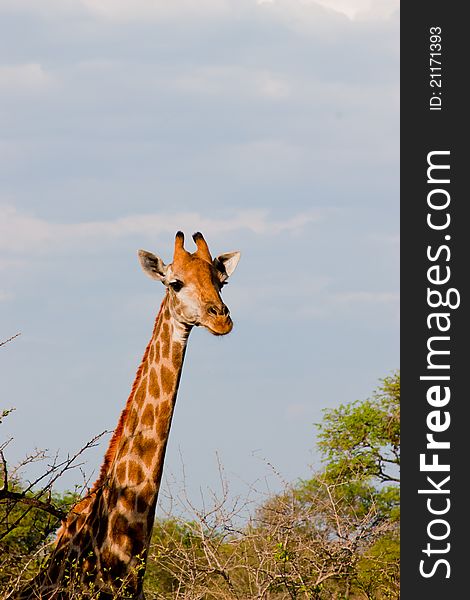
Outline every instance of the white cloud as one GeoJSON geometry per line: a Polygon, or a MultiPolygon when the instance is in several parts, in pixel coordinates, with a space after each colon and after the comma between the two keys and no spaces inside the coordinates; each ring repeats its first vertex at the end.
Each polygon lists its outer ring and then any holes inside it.
{"type": "Polygon", "coordinates": [[[238,96],[247,95],[276,100],[287,98],[290,94],[290,86],[285,76],[265,69],[259,69],[230,65],[222,66],[206,66],[197,68],[180,75],[167,71],[158,79],[158,83],[169,86],[178,91],[207,95],[227,95],[238,96]]]}
{"type": "Polygon", "coordinates": [[[88,15],[103,19],[122,22],[166,19],[178,17],[193,17],[224,14],[235,0],[195,0],[0,0],[0,11],[9,13],[36,14],[54,18],[60,15],[88,15]]]}
{"type": "Polygon", "coordinates": [[[52,76],[44,70],[41,64],[37,63],[27,63],[29,64],[9,65],[0,65],[0,89],[2,93],[22,91],[28,93],[45,89],[53,80],[52,76]]]}
{"type": "Polygon", "coordinates": [[[200,0],[196,3],[192,0],[79,0],[81,4],[90,12],[105,18],[119,20],[145,19],[152,18],[156,19],[176,17],[199,16],[229,14],[240,10],[251,11],[258,5],[281,5],[285,13],[298,13],[302,11],[306,12],[313,6],[319,6],[344,15],[351,19],[365,17],[386,18],[395,11],[398,6],[398,0],[200,0]]]}
{"type": "Polygon", "coordinates": [[[383,19],[387,18],[396,11],[399,5],[399,0],[257,0],[257,4],[275,9],[279,15],[298,17],[302,15],[306,16],[313,14],[311,10],[320,7],[339,14],[346,16],[351,20],[364,18],[367,19],[383,19]]]}
{"type": "Polygon", "coordinates": [[[364,305],[376,304],[389,305],[396,305],[400,299],[398,293],[384,292],[356,291],[345,292],[337,293],[332,295],[334,302],[340,305],[345,305],[353,309],[359,304],[364,305]]]}
{"type": "Polygon", "coordinates": [[[265,19],[276,22],[293,31],[309,37],[315,36],[317,42],[321,40],[336,41],[347,34],[352,24],[367,22],[374,24],[380,22],[385,23],[397,12],[399,5],[399,0],[272,0],[258,3],[258,9],[265,19]]]}
{"type": "MultiPolygon", "coordinates": [[[[317,4],[345,15],[351,19],[366,17],[387,18],[397,9],[399,4],[398,0],[314,0],[317,4]]],[[[303,0],[304,4],[313,3],[313,0],[303,0]]]]}
{"type": "Polygon", "coordinates": [[[216,15],[225,13],[228,9],[230,5],[230,0],[200,0],[196,3],[192,0],[81,0],[84,7],[93,14],[109,19],[122,21],[126,21],[139,19],[156,19],[169,18],[181,16],[206,16],[212,14],[216,15]]]}
{"type": "Polygon", "coordinates": [[[312,407],[308,405],[301,403],[292,403],[287,405],[285,412],[287,417],[291,419],[305,419],[312,411],[312,407]]]}
{"type": "Polygon", "coordinates": [[[295,282],[296,294],[293,298],[291,286],[280,286],[277,272],[274,281],[265,276],[262,287],[251,282],[231,288],[231,304],[240,313],[246,310],[251,316],[256,309],[257,319],[268,322],[286,318],[296,321],[321,321],[356,320],[360,319],[376,323],[399,322],[399,293],[387,290],[379,291],[366,289],[337,291],[333,289],[341,284],[348,285],[342,281],[344,275],[336,271],[326,276],[318,273],[314,267],[306,267],[301,274],[293,270],[290,276],[295,282]],[[290,310],[285,313],[288,305],[290,310]]]}
{"type": "Polygon", "coordinates": [[[241,11],[248,13],[258,9],[274,9],[277,15],[287,17],[307,17],[318,7],[346,16],[350,19],[387,19],[399,6],[398,0],[199,0],[195,2],[191,0],[40,0],[0,0],[0,11],[28,13],[55,16],[62,14],[87,14],[102,19],[121,22],[183,18],[203,18],[237,14],[241,11]]]}
{"type": "Polygon", "coordinates": [[[324,304],[325,312],[336,319],[340,317],[347,319],[361,315],[360,318],[370,322],[387,323],[391,321],[395,323],[399,323],[399,304],[400,298],[398,292],[391,291],[359,290],[347,290],[340,292],[333,292],[327,291],[324,304]]]}
{"type": "Polygon", "coordinates": [[[332,294],[330,299],[334,314],[341,314],[347,318],[352,316],[363,315],[362,318],[372,322],[376,320],[381,323],[385,323],[391,319],[395,324],[399,324],[400,314],[400,297],[398,292],[361,290],[357,291],[347,291],[332,294]]]}
{"type": "Polygon", "coordinates": [[[260,93],[265,96],[275,99],[282,99],[288,97],[290,93],[289,83],[284,79],[269,72],[261,72],[259,78],[259,82],[258,84],[260,93]]]}
{"type": "Polygon", "coordinates": [[[399,234],[389,234],[383,233],[379,234],[377,233],[373,233],[369,235],[369,239],[374,243],[382,245],[387,247],[391,247],[398,250],[400,245],[400,238],[399,234]]]}
{"type": "Polygon", "coordinates": [[[252,209],[241,210],[226,218],[213,218],[204,216],[196,212],[137,214],[106,221],[93,221],[77,223],[54,223],[31,214],[20,213],[10,205],[0,205],[0,248],[7,251],[21,253],[37,250],[47,251],[65,245],[77,242],[119,238],[136,235],[154,238],[161,233],[173,233],[180,229],[190,231],[200,230],[215,237],[237,230],[246,230],[261,235],[275,235],[285,232],[297,233],[307,225],[322,218],[320,214],[312,211],[298,213],[286,219],[278,220],[270,218],[269,211],[252,209]]]}

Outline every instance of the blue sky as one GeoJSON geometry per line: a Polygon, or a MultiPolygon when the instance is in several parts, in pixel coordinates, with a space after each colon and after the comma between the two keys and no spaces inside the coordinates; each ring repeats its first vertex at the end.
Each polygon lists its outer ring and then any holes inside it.
{"type": "MultiPolygon", "coordinates": [[[[66,456],[102,430],[114,428],[129,391],[163,295],[163,287],[142,274],[136,255],[141,247],[170,260],[175,230],[203,232],[214,254],[239,249],[243,256],[224,295],[235,322],[234,333],[220,340],[199,329],[191,334],[165,466],[167,478],[182,481],[182,462],[190,495],[218,486],[218,453],[234,494],[243,493],[249,483],[280,487],[267,462],[288,482],[307,475],[317,464],[314,423],[320,421],[323,409],[369,396],[381,378],[398,368],[399,155],[399,22],[397,1],[337,0],[205,0],[195,3],[185,0],[0,0],[0,340],[21,331],[21,337],[1,349],[1,406],[17,408],[2,426],[2,438],[14,437],[6,452],[12,464],[36,447],[66,456]]],[[[88,453],[84,469],[93,480],[107,442],[88,453]]],[[[63,480],[62,487],[71,486],[78,473],[63,480]]]]}

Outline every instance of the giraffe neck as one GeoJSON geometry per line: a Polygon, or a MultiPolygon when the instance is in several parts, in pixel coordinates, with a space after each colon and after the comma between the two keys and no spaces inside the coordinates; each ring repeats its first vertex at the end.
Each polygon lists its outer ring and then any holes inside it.
{"type": "Polygon", "coordinates": [[[116,432],[115,454],[109,465],[104,481],[105,485],[114,491],[114,496],[110,498],[110,510],[116,504],[117,513],[142,520],[142,514],[148,515],[150,535],[158,492],[161,480],[165,453],[177,394],[190,327],[182,325],[171,316],[167,293],[156,321],[152,337],[147,348],[126,407],[116,432]],[[112,502],[115,495],[117,502],[112,502]]]}
{"type": "Polygon", "coordinates": [[[167,292],[158,314],[151,339],[147,347],[128,400],[109,445],[99,477],[88,496],[75,506],[59,532],[55,550],[44,584],[52,587],[64,577],[64,564],[76,561],[82,565],[79,575],[80,582],[95,585],[105,593],[113,593],[116,581],[128,580],[132,597],[137,597],[141,592],[146,556],[151,537],[166,448],[190,327],[181,324],[172,316],[167,292]]]}

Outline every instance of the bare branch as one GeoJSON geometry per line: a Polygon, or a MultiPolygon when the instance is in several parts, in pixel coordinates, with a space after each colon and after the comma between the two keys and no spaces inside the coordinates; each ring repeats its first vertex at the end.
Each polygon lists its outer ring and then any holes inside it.
{"type": "Polygon", "coordinates": [[[12,341],[21,335],[21,333],[17,333],[9,338],[0,342],[0,347],[3,346],[12,341]]]}
{"type": "Polygon", "coordinates": [[[34,497],[28,496],[23,492],[16,492],[6,489],[0,489],[0,501],[6,500],[10,500],[24,504],[31,507],[37,508],[52,515],[57,518],[62,520],[67,516],[67,512],[57,507],[49,501],[45,502],[34,497]]]}

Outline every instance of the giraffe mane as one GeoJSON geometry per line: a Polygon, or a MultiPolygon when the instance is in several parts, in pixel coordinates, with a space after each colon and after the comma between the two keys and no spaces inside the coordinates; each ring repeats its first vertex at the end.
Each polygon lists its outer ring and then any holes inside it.
{"type": "Polygon", "coordinates": [[[110,467],[113,463],[119,443],[121,439],[129,412],[129,408],[136,393],[144,365],[148,357],[152,343],[154,339],[156,329],[160,319],[163,309],[164,302],[163,300],[154,325],[152,336],[147,346],[140,364],[137,370],[135,378],[128,398],[125,406],[120,415],[117,427],[115,428],[103,460],[98,479],[94,483],[90,491],[92,493],[99,489],[104,483],[108,474],[110,467]]]}

